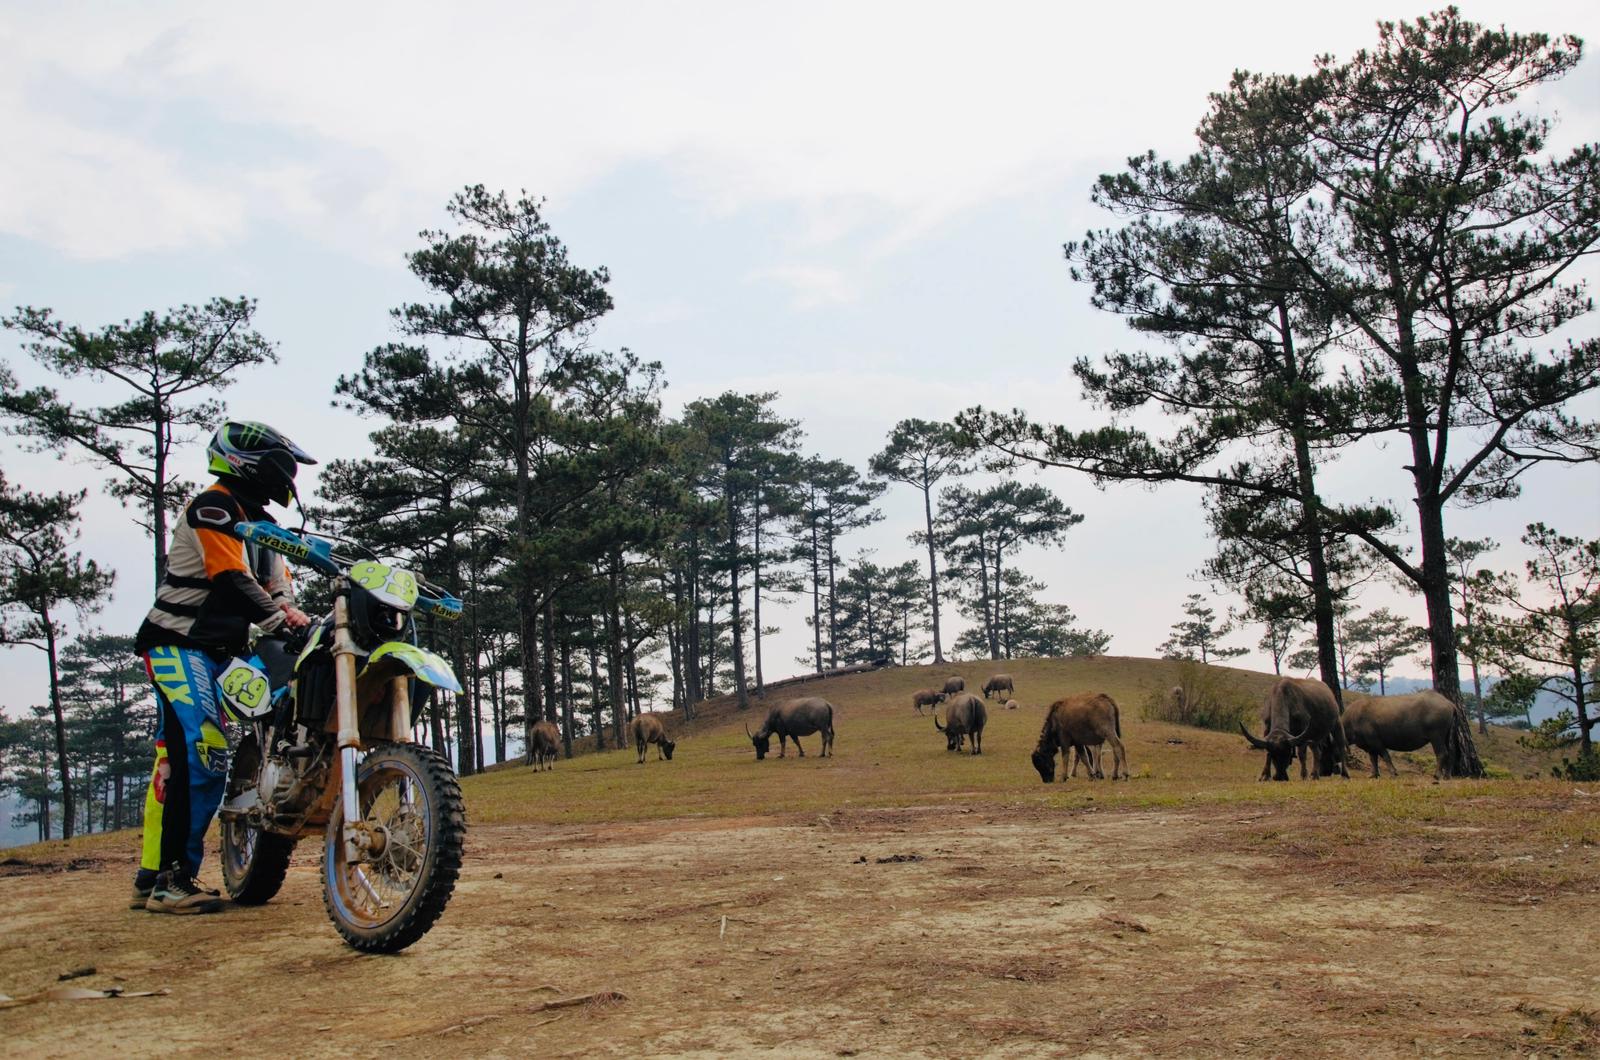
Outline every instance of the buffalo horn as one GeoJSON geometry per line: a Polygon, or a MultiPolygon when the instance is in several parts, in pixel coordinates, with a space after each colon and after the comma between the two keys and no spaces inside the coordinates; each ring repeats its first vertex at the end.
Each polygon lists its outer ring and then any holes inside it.
{"type": "Polygon", "coordinates": [[[1253,736],[1245,727],[1242,721],[1238,724],[1242,733],[1253,747],[1260,749],[1265,749],[1268,745],[1263,741],[1253,736]]]}
{"type": "Polygon", "coordinates": [[[933,718],[936,729],[942,732],[945,731],[943,726],[940,725],[937,713],[937,709],[935,709],[933,713],[933,718]]]}

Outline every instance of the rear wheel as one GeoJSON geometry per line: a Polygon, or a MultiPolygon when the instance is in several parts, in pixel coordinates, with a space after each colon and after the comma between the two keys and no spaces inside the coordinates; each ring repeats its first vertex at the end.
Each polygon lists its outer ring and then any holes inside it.
{"type": "Polygon", "coordinates": [[[368,851],[361,861],[352,863],[346,856],[344,821],[337,810],[329,822],[324,849],[324,902],[333,924],[348,943],[361,951],[391,953],[409,946],[429,930],[447,905],[460,871],[466,824],[458,781],[448,761],[428,749],[411,744],[383,744],[371,751],[362,762],[358,774],[361,839],[368,851]]]}
{"type": "MultiPolygon", "coordinates": [[[[220,825],[221,857],[225,887],[233,901],[242,905],[264,904],[277,894],[284,880],[296,839],[263,831],[237,818],[223,820],[220,825]]],[[[230,799],[255,785],[260,766],[259,749],[253,736],[243,738],[233,756],[225,796],[230,799]]]]}

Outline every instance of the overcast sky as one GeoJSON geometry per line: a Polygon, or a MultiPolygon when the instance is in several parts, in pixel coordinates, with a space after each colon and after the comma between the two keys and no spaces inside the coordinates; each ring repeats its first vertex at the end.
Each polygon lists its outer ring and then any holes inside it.
{"type": "MultiPolygon", "coordinates": [[[[361,455],[370,424],[328,406],[333,380],[391,335],[388,308],[423,296],[402,260],[464,183],[537,193],[576,263],[610,268],[616,304],[594,341],[664,363],[670,407],[729,388],[778,391],[780,412],[803,422],[809,451],[862,464],[901,417],[945,418],[975,402],[1083,425],[1101,418],[1078,399],[1069,369],[1073,357],[1139,345],[1117,319],[1094,311],[1061,262],[1061,243],[1107,221],[1087,201],[1091,181],[1137,152],[1186,153],[1207,98],[1236,68],[1305,73],[1319,52],[1343,56],[1375,41],[1378,18],[1410,18],[1426,10],[1358,0],[1298,12],[1279,3],[1101,5],[880,3],[201,5],[0,4],[0,310],[34,304],[88,327],[221,294],[259,298],[258,329],[279,345],[280,367],[246,374],[225,395],[234,417],[271,421],[323,459],[361,455]]],[[[1113,654],[1155,655],[1210,549],[1194,489],[1096,491],[1084,478],[1057,471],[1041,478],[1087,518],[1059,551],[1025,553],[1019,562],[1087,624],[1111,632],[1113,654]]],[[[31,488],[90,487],[80,547],[119,573],[116,597],[95,622],[131,634],[149,603],[148,542],[85,466],[27,453],[0,438],[6,475],[31,488]]],[[[1600,534],[1600,472],[1566,469],[1531,473],[1522,501],[1452,515],[1449,533],[1506,540],[1490,562],[1517,566],[1520,527],[1535,517],[1584,537],[1600,534]]],[[[1565,144],[1600,139],[1600,67],[1594,57],[1536,101],[1565,144]]],[[[1521,29],[1600,37],[1600,4],[1499,1],[1466,6],[1468,17],[1521,29]]],[[[1335,464],[1326,480],[1332,497],[1405,499],[1401,455],[1389,451],[1335,464]]],[[[916,496],[899,486],[884,501],[885,523],[844,543],[890,563],[919,556],[904,538],[921,520],[916,496]]],[[[35,651],[0,651],[0,706],[43,702],[43,667],[35,651]]],[[[799,613],[777,613],[768,676],[791,672],[807,638],[799,613]]],[[[3,332],[0,354],[27,383],[45,381],[3,332]]],[[[1380,587],[1364,598],[1422,616],[1420,601],[1380,587]]],[[[184,455],[196,477],[204,463],[198,443],[184,455]]],[[[66,393],[95,401],[93,386],[65,386],[66,393]]]]}

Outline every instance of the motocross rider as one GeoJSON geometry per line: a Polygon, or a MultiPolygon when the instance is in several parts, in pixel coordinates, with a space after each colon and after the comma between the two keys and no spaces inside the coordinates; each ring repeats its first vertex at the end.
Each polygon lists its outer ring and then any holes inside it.
{"type": "Polygon", "coordinates": [[[238,521],[274,521],[264,508],[269,501],[286,507],[295,495],[294,480],[298,465],[316,461],[281,433],[259,422],[224,422],[208,444],[209,470],[217,480],[190,501],[172,534],[165,575],[157,588],[155,603],[136,635],[135,649],[143,658],[157,695],[156,759],[145,802],[142,855],[129,907],[174,914],[211,913],[221,908],[219,892],[202,889],[195,880],[203,855],[204,835],[222,800],[227,773],[228,749],[215,678],[232,657],[245,653],[251,624],[266,632],[307,627],[310,618],[294,606],[290,579],[281,556],[245,543],[232,529],[238,521]]]}

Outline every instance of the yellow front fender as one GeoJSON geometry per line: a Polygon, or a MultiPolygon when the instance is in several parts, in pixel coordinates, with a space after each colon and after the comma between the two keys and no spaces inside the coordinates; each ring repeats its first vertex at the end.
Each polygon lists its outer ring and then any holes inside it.
{"type": "Polygon", "coordinates": [[[380,678],[399,675],[407,671],[423,682],[450,692],[460,692],[462,687],[449,663],[438,655],[410,643],[395,641],[383,644],[371,653],[358,679],[364,683],[371,677],[380,678]]]}

